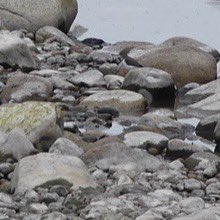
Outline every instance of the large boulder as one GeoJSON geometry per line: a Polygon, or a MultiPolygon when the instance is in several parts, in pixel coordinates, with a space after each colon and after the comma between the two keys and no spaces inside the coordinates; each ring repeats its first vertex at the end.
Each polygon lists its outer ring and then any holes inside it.
{"type": "Polygon", "coordinates": [[[51,145],[57,138],[62,136],[63,121],[62,117],[62,113],[60,109],[56,104],[47,102],[26,102],[19,104],[8,104],[0,106],[0,130],[7,132],[11,131],[12,129],[17,127],[23,129],[28,139],[36,146],[44,150],[48,150],[51,145]]]}
{"type": "Polygon", "coordinates": [[[74,190],[80,187],[95,187],[96,185],[90,176],[87,168],[83,161],[76,157],[70,156],[66,156],[55,154],[45,153],[41,153],[36,155],[27,157],[20,160],[16,167],[12,178],[11,187],[15,192],[20,194],[33,189],[38,186],[42,186],[64,184],[71,186],[74,190]]]}
{"type": "Polygon", "coordinates": [[[49,25],[56,27],[65,32],[67,32],[71,25],[77,14],[78,9],[77,0],[53,0],[49,1],[39,0],[32,1],[28,0],[0,0],[0,19],[5,27],[10,30],[21,29],[26,29],[29,31],[35,31],[41,27],[49,25]]]}
{"type": "Polygon", "coordinates": [[[188,46],[200,49],[204,51],[205,52],[210,53],[218,62],[220,58],[220,56],[219,51],[207,45],[206,44],[191,38],[185,37],[174,37],[165,41],[160,45],[163,46],[188,46]]]}
{"type": "Polygon", "coordinates": [[[199,49],[191,47],[185,46],[173,46],[169,47],[159,47],[149,50],[142,56],[136,59],[142,66],[147,67],[151,67],[163,70],[171,74],[177,87],[181,87],[189,83],[194,82],[201,83],[205,83],[210,81],[216,79],[217,75],[217,62],[213,56],[199,49]]]}
{"type": "Polygon", "coordinates": [[[46,100],[52,95],[53,91],[53,84],[48,80],[42,77],[34,76],[26,74],[19,73],[9,78],[9,79],[1,94],[1,99],[3,103],[9,102],[19,102],[31,100],[46,100]]]}
{"type": "MultiPolygon", "coordinates": [[[[36,63],[33,56],[32,55],[30,50],[27,45],[25,41],[18,36],[17,33],[13,32],[5,31],[0,31],[0,65],[2,64],[8,66],[13,66],[11,67],[17,66],[21,68],[33,69],[36,68],[36,63]]],[[[1,19],[1,8],[0,10],[0,21],[1,19]]],[[[1,6],[1,1],[0,4],[1,6]]]]}
{"type": "Polygon", "coordinates": [[[93,108],[98,107],[100,108],[105,107],[112,107],[121,112],[128,113],[139,113],[145,110],[146,106],[147,103],[145,99],[142,95],[135,92],[130,91],[126,90],[113,90],[111,91],[105,91],[99,92],[88,97],[84,99],[81,103],[81,105],[86,106],[89,108],[93,108]]]}

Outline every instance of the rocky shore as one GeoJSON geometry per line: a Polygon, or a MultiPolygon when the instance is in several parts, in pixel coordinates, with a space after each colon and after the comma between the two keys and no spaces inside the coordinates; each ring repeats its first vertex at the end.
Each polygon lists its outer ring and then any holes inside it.
{"type": "Polygon", "coordinates": [[[54,18],[39,26],[34,20],[27,24],[20,18],[14,19],[15,14],[3,9],[11,6],[3,1],[0,10],[4,12],[0,16],[0,96],[1,100],[0,115],[0,219],[21,220],[134,220],[163,220],[167,219],[184,220],[218,220],[220,216],[220,160],[219,156],[220,144],[220,83],[217,72],[217,64],[220,58],[219,51],[199,41],[183,37],[175,37],[157,45],[147,42],[124,41],[110,44],[102,39],[88,38],[82,41],[77,40],[79,32],[86,29],[74,24],[69,32],[63,33],[77,14],[77,5],[72,6],[75,13],[73,17],[63,21],[66,25],[63,30],[54,18]]]}

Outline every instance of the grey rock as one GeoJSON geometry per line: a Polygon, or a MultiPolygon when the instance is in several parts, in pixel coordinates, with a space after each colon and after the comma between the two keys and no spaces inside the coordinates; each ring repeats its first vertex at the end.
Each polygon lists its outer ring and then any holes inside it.
{"type": "Polygon", "coordinates": [[[117,73],[118,69],[118,65],[114,63],[103,63],[103,64],[99,66],[99,70],[104,74],[102,75],[109,75],[113,74],[115,75],[117,73]]]}
{"type": "Polygon", "coordinates": [[[3,103],[10,102],[21,102],[31,100],[40,100],[48,100],[50,96],[51,96],[53,91],[53,87],[52,83],[45,79],[41,77],[28,75],[26,74],[19,73],[15,75],[9,78],[9,79],[1,94],[1,99],[3,103]]]}
{"type": "MultiPolygon", "coordinates": [[[[0,64],[6,64],[10,66],[18,66],[21,68],[35,69],[36,67],[36,63],[33,56],[32,56],[31,52],[26,44],[22,39],[18,37],[16,33],[5,31],[0,31],[0,64]]],[[[0,8],[1,6],[2,2],[1,4],[0,2],[0,8]]]]}
{"type": "Polygon", "coordinates": [[[220,207],[213,207],[213,208],[201,210],[198,212],[197,212],[194,214],[189,215],[181,217],[173,218],[173,220],[218,220],[220,215],[219,208],[220,207]]]}
{"type": "Polygon", "coordinates": [[[104,76],[104,79],[106,83],[106,85],[108,89],[120,89],[124,80],[124,77],[121,76],[108,74],[109,75],[104,76]]]}
{"type": "Polygon", "coordinates": [[[71,82],[72,82],[76,85],[85,85],[89,87],[96,86],[104,85],[105,84],[104,80],[103,75],[100,71],[96,70],[89,70],[89,71],[82,73],[71,78],[71,82]]]}
{"type": "Polygon", "coordinates": [[[40,199],[38,193],[33,190],[30,191],[29,190],[26,194],[25,192],[25,198],[26,198],[28,202],[33,203],[38,203],[40,199]]]}
{"type": "Polygon", "coordinates": [[[0,4],[0,19],[5,27],[11,30],[20,29],[25,29],[29,31],[35,31],[41,27],[48,25],[54,26],[62,30],[67,32],[77,14],[78,8],[77,1],[73,0],[64,1],[58,0],[48,3],[44,1],[40,0],[35,1],[35,4],[32,4],[32,2],[25,2],[22,0],[17,0],[11,1],[3,0],[0,4]],[[34,16],[31,12],[35,11],[34,16]],[[15,6],[16,3],[16,8],[15,6]]]}
{"type": "Polygon", "coordinates": [[[74,90],[75,88],[75,86],[71,83],[59,76],[53,76],[50,78],[49,79],[53,85],[54,89],[70,90],[74,90]]]}
{"type": "Polygon", "coordinates": [[[173,139],[169,141],[166,153],[166,156],[173,159],[181,158],[185,159],[194,153],[199,152],[210,152],[212,151],[208,148],[202,145],[196,144],[191,144],[180,139],[173,139]]]}
{"type": "Polygon", "coordinates": [[[2,105],[0,108],[0,126],[1,130],[8,132],[12,130],[15,126],[16,127],[23,129],[27,137],[36,147],[41,149],[48,150],[51,145],[58,137],[62,136],[63,120],[60,107],[56,104],[47,102],[24,102],[20,104],[12,104],[2,105]]]}
{"type": "Polygon", "coordinates": [[[12,204],[13,202],[13,200],[11,196],[10,195],[3,192],[0,192],[0,201],[1,203],[5,203],[12,204]]]}
{"type": "Polygon", "coordinates": [[[162,220],[164,219],[163,216],[157,213],[155,213],[150,210],[146,212],[142,215],[137,217],[135,220],[162,220]]]}
{"type": "Polygon", "coordinates": [[[214,131],[219,119],[220,119],[220,114],[215,114],[210,116],[209,116],[202,119],[200,121],[196,128],[196,133],[197,135],[205,138],[209,140],[213,140],[214,138],[214,131]]]}
{"type": "Polygon", "coordinates": [[[162,201],[167,202],[176,201],[178,202],[182,200],[182,197],[177,193],[176,193],[171,190],[167,189],[159,189],[153,192],[148,193],[148,196],[154,197],[160,199],[162,201]]]}
{"type": "Polygon", "coordinates": [[[111,143],[113,144],[109,144],[99,147],[97,147],[86,152],[82,157],[83,161],[90,166],[95,166],[95,165],[103,168],[104,169],[110,169],[119,170],[127,171],[128,174],[134,173],[134,176],[136,176],[144,170],[151,171],[153,171],[158,170],[162,163],[160,160],[146,152],[140,151],[134,149],[128,148],[123,144],[117,143],[111,143]]]}
{"type": "Polygon", "coordinates": [[[43,202],[47,204],[54,202],[56,202],[58,200],[59,196],[57,193],[45,193],[47,194],[43,194],[41,197],[41,202],[43,202]]]}
{"type": "Polygon", "coordinates": [[[184,200],[180,201],[179,206],[180,204],[181,211],[182,211],[187,214],[191,214],[198,211],[199,210],[203,210],[205,207],[205,203],[203,199],[198,197],[189,197],[191,198],[182,199],[184,200]]]}
{"type": "Polygon", "coordinates": [[[41,214],[47,212],[48,208],[46,205],[47,204],[41,203],[33,203],[31,204],[30,204],[28,208],[29,212],[36,214],[41,214]]]}
{"type": "Polygon", "coordinates": [[[87,186],[95,187],[96,185],[90,176],[88,172],[87,168],[83,162],[79,158],[70,156],[63,156],[55,154],[45,153],[40,153],[39,155],[26,157],[19,161],[18,165],[17,165],[12,179],[11,186],[12,190],[15,190],[15,193],[21,193],[33,189],[38,186],[46,185],[56,185],[60,183],[70,186],[74,189],[81,187],[89,187],[87,186]]]}
{"type": "Polygon", "coordinates": [[[18,128],[16,128],[11,131],[8,134],[6,138],[4,143],[0,145],[1,158],[0,156],[1,161],[5,160],[8,158],[12,158],[16,160],[19,160],[26,156],[37,153],[37,151],[34,147],[32,143],[27,138],[23,130],[18,128]]]}
{"type": "Polygon", "coordinates": [[[185,133],[183,125],[179,122],[168,117],[164,116],[156,115],[151,113],[147,113],[141,117],[139,123],[139,125],[144,126],[143,129],[145,130],[154,132],[159,133],[164,135],[170,139],[177,138],[184,139],[185,135],[185,133]]]}
{"type": "Polygon", "coordinates": [[[169,46],[180,45],[184,46],[183,45],[191,47],[194,47],[203,50],[205,52],[210,53],[218,62],[220,57],[220,56],[219,52],[215,49],[201,42],[191,38],[185,37],[174,37],[165,41],[160,45],[165,46],[169,46]]]}
{"type": "Polygon", "coordinates": [[[64,138],[60,138],[55,141],[55,142],[51,147],[49,151],[50,153],[54,153],[64,155],[74,156],[78,157],[82,155],[83,154],[83,150],[80,148],[74,143],[68,139],[64,138]]]}
{"type": "MultiPolygon", "coordinates": [[[[177,110],[177,112],[193,116],[201,119],[205,118],[209,116],[215,115],[220,113],[219,108],[220,99],[219,95],[220,87],[219,85],[220,79],[216,79],[216,80],[210,82],[206,84],[202,85],[195,89],[193,89],[186,93],[185,98],[186,99],[191,100],[190,103],[193,103],[185,107],[183,107],[177,110]]],[[[206,119],[209,120],[211,119],[206,119]]]]}
{"type": "Polygon", "coordinates": [[[216,65],[217,64],[215,58],[211,55],[199,49],[186,46],[182,45],[183,46],[172,46],[168,47],[160,46],[154,49],[150,50],[145,54],[136,60],[144,67],[151,67],[163,70],[171,74],[173,78],[175,85],[179,88],[191,82],[204,83],[214,80],[217,76],[216,65]]]}
{"type": "Polygon", "coordinates": [[[220,193],[220,182],[216,182],[218,183],[213,183],[208,185],[206,188],[206,194],[209,195],[216,194],[214,195],[219,195],[220,193]]]}
{"type": "Polygon", "coordinates": [[[187,169],[192,170],[194,169],[201,164],[204,164],[205,166],[204,168],[203,166],[203,171],[206,167],[207,169],[207,165],[213,165],[217,168],[218,172],[220,168],[220,160],[218,156],[213,153],[205,152],[198,152],[193,154],[188,158],[186,159],[184,163],[187,169]]]}
{"type": "Polygon", "coordinates": [[[143,96],[137,93],[125,90],[110,90],[112,91],[107,91],[99,92],[88,97],[84,99],[81,103],[82,106],[86,106],[89,108],[100,107],[98,108],[109,107],[113,107],[118,111],[131,114],[131,113],[136,114],[142,112],[145,108],[147,104],[146,101],[143,96]]]}
{"type": "Polygon", "coordinates": [[[174,82],[170,74],[164,71],[158,69],[150,68],[137,68],[130,70],[126,75],[123,83],[122,88],[130,90],[137,91],[141,89],[145,89],[151,93],[152,94],[155,101],[164,101],[164,99],[168,100],[174,98],[175,94],[174,82]]]}
{"type": "Polygon", "coordinates": [[[15,167],[15,165],[11,163],[6,162],[4,163],[0,163],[0,173],[5,174],[3,175],[7,175],[13,171],[15,167]]]}
{"type": "Polygon", "coordinates": [[[36,42],[41,43],[42,43],[46,40],[50,38],[54,38],[59,41],[68,45],[73,46],[76,44],[66,35],[62,32],[56,28],[51,26],[46,26],[37,30],[35,36],[36,42]]]}
{"type": "Polygon", "coordinates": [[[195,179],[187,179],[185,180],[184,181],[184,188],[189,191],[191,191],[197,189],[201,189],[202,187],[202,185],[200,181],[195,179]]]}
{"type": "Polygon", "coordinates": [[[169,139],[165,136],[154,132],[142,131],[135,131],[137,132],[133,132],[125,134],[124,138],[124,142],[128,147],[145,149],[149,151],[147,152],[154,152],[154,154],[158,154],[167,147],[167,146],[169,139]]]}
{"type": "Polygon", "coordinates": [[[71,26],[69,31],[68,34],[68,35],[71,39],[80,37],[81,36],[89,30],[85,27],[81,25],[74,22],[71,26]]]}

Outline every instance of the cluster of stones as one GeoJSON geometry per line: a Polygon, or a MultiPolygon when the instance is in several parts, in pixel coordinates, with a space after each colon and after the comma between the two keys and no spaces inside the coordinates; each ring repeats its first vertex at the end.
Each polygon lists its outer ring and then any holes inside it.
{"type": "Polygon", "coordinates": [[[0,60],[0,184],[0,219],[43,220],[47,219],[78,220],[88,219],[137,220],[154,220],[173,219],[177,220],[218,219],[220,214],[220,160],[218,153],[220,146],[220,110],[219,79],[217,79],[217,63],[220,56],[217,50],[190,38],[176,37],[157,45],[146,42],[125,41],[109,44],[100,39],[91,38],[80,41],[75,38],[79,35],[73,25],[68,34],[64,34],[74,19],[77,11],[77,2],[71,1],[53,0],[48,7],[45,1],[37,0],[35,7],[38,17],[30,16],[31,6],[13,9],[13,1],[1,0],[0,5],[0,60]],[[198,121],[198,126],[187,123],[186,117],[198,121]],[[37,10],[39,5],[45,4],[45,11],[37,10]],[[50,20],[41,15],[47,13],[50,20]],[[51,8],[54,16],[50,16],[51,8]]]}

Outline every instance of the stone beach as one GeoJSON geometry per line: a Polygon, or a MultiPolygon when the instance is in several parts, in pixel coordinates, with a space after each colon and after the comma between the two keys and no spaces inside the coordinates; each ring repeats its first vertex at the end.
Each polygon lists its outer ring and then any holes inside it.
{"type": "Polygon", "coordinates": [[[104,39],[90,37],[82,40],[82,34],[88,29],[75,23],[74,19],[80,11],[75,0],[53,0],[50,4],[40,0],[36,0],[34,17],[30,13],[34,6],[26,4],[24,0],[16,0],[17,8],[13,4],[3,0],[0,4],[0,182],[0,219],[5,220],[178,220],[220,220],[220,84],[217,68],[220,55],[217,49],[193,38],[174,36],[157,44],[146,41],[119,41],[111,44],[104,39]]]}

